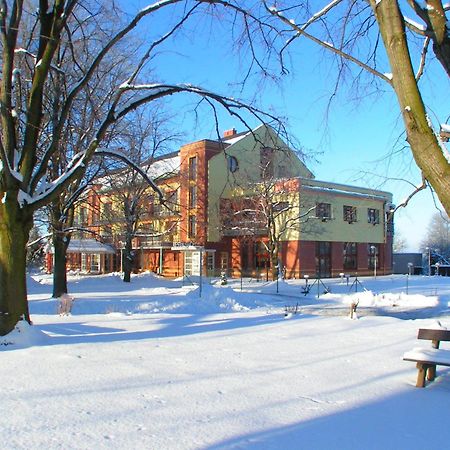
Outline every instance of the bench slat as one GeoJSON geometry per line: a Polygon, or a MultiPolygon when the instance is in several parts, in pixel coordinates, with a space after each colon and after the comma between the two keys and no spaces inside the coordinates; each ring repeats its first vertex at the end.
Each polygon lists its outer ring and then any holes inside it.
{"type": "Polygon", "coordinates": [[[409,361],[419,362],[428,364],[437,365],[450,366],[450,350],[430,349],[416,348],[411,351],[407,352],[403,355],[403,359],[409,361]]]}
{"type": "Polygon", "coordinates": [[[437,329],[419,329],[418,334],[418,339],[430,340],[439,341],[450,341],[450,332],[449,330],[437,329]]]}

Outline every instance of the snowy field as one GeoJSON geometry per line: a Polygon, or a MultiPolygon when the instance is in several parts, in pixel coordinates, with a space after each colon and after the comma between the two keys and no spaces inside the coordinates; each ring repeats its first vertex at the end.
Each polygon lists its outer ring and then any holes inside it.
{"type": "Polygon", "coordinates": [[[131,284],[122,283],[118,275],[91,277],[71,276],[69,290],[75,299],[71,316],[57,315],[57,301],[51,298],[51,278],[41,274],[28,279],[33,327],[24,326],[0,341],[1,377],[0,449],[281,449],[403,449],[448,448],[450,444],[450,369],[439,367],[437,380],[423,389],[415,388],[417,371],[414,363],[401,360],[404,352],[430,343],[416,340],[418,327],[450,327],[450,278],[393,276],[360,279],[360,283],[326,279],[327,295],[322,285],[303,296],[304,279],[275,283],[233,280],[226,286],[209,280],[200,288],[188,281],[170,281],[148,274],[133,277],[131,284]],[[356,321],[348,318],[349,304],[358,302],[356,321]]]}

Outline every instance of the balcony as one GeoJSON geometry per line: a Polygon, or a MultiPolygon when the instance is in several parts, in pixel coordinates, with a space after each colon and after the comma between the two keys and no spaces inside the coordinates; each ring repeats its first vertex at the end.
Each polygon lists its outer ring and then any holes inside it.
{"type": "Polygon", "coordinates": [[[154,205],[152,214],[149,214],[149,219],[157,219],[163,217],[177,216],[180,215],[180,206],[178,205],[171,205],[167,207],[163,205],[154,205]]]}
{"type": "Polygon", "coordinates": [[[160,236],[137,236],[133,241],[133,246],[139,248],[155,248],[164,247],[168,248],[173,247],[174,243],[179,242],[179,238],[177,236],[167,235],[160,236]]]}

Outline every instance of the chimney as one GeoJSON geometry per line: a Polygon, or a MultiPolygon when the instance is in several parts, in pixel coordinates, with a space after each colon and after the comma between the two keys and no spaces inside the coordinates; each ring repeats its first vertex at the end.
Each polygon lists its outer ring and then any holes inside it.
{"type": "Polygon", "coordinates": [[[225,138],[229,138],[235,135],[236,133],[237,135],[237,132],[235,128],[234,128],[224,131],[223,137],[225,138]]]}

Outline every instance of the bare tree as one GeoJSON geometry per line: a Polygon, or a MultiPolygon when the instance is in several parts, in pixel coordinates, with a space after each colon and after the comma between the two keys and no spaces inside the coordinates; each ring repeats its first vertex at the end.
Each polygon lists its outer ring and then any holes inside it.
{"type": "Polygon", "coordinates": [[[260,242],[266,249],[268,256],[267,264],[273,281],[281,272],[279,257],[283,240],[288,240],[290,235],[294,234],[298,240],[301,224],[308,221],[315,207],[308,208],[301,204],[300,199],[299,186],[296,179],[275,179],[269,162],[261,167],[262,179],[256,183],[250,183],[246,186],[237,188],[235,197],[231,199],[221,199],[221,224],[222,232],[230,235],[239,236],[244,241],[260,242]]]}
{"type": "MultiPolygon", "coordinates": [[[[339,83],[347,73],[356,81],[361,81],[364,73],[369,74],[372,87],[382,83],[392,89],[397,98],[411,152],[417,165],[425,178],[436,192],[446,212],[450,215],[450,159],[448,151],[440,138],[440,123],[433,125],[430,118],[431,105],[426,104],[425,86],[427,82],[422,76],[429,64],[436,70],[442,69],[446,75],[450,77],[450,40],[447,15],[450,8],[440,0],[409,0],[403,4],[396,0],[353,0],[348,2],[333,0],[318,8],[311,2],[296,3],[277,1],[274,6],[264,1],[266,12],[279,20],[285,28],[279,32],[283,39],[279,49],[283,68],[287,70],[284,57],[287,49],[294,42],[303,38],[312,41],[322,48],[338,57],[337,79],[339,83]],[[427,54],[431,45],[439,64],[434,64],[427,54]],[[409,18],[409,14],[414,14],[416,21],[409,18]]],[[[441,125],[449,118],[441,118],[441,125]]],[[[428,83],[435,79],[431,76],[428,83]]]]}
{"type": "Polygon", "coordinates": [[[397,231],[396,232],[394,237],[393,248],[393,252],[395,253],[399,253],[405,250],[407,243],[404,237],[397,231]]]}
{"type": "MultiPolygon", "coordinates": [[[[193,15],[205,10],[214,12],[219,7],[230,10],[246,24],[249,19],[248,14],[235,3],[216,0],[199,0],[186,4],[180,0],[163,0],[143,8],[124,24],[124,15],[116,14],[115,19],[105,22],[97,20],[99,8],[108,8],[114,13],[114,4],[85,0],[58,0],[51,3],[46,0],[40,0],[38,9],[33,1],[26,5],[22,0],[0,1],[0,30],[2,50],[2,77],[0,87],[0,117],[1,121],[0,170],[0,273],[0,336],[9,333],[21,317],[29,320],[25,278],[26,246],[33,223],[33,213],[53,201],[57,196],[82,179],[102,143],[106,140],[112,127],[129,113],[146,104],[165,97],[180,93],[196,95],[212,104],[218,104],[239,118],[242,111],[250,111],[261,118],[263,114],[255,108],[250,108],[241,102],[189,84],[170,84],[144,79],[146,63],[155,55],[161,44],[169,40],[193,15]],[[90,126],[80,125],[85,131],[77,147],[67,146],[65,141],[67,128],[80,123],[74,111],[78,102],[85,97],[86,89],[105,74],[105,62],[112,49],[127,42],[127,55],[136,54],[136,62],[123,79],[114,84],[105,108],[99,108],[95,99],[90,106],[99,114],[90,126]],[[74,51],[69,59],[58,60],[59,50],[63,43],[68,43],[67,48],[72,48],[84,30],[79,24],[88,22],[99,27],[107,38],[98,42],[96,48],[87,48],[80,66],[74,51]],[[140,23],[151,18],[164,8],[172,8],[171,20],[158,21],[158,25],[165,28],[160,36],[152,40],[146,48],[140,48],[137,56],[132,40],[127,40],[140,23]],[[56,74],[61,74],[66,84],[66,95],[62,95],[51,81],[56,74]],[[66,157],[67,162],[59,173],[52,171],[52,164],[66,157]],[[28,66],[30,76],[21,73],[18,54],[22,56],[28,66]],[[26,98],[14,96],[18,85],[25,85],[26,98]],[[53,114],[46,114],[46,104],[61,102],[60,107],[52,109],[53,114]],[[175,8],[178,3],[184,7],[175,8]]],[[[162,193],[153,182],[156,195],[162,198],[162,193]]]]}
{"type": "Polygon", "coordinates": [[[450,218],[440,212],[436,212],[431,218],[428,226],[426,235],[421,244],[421,247],[423,251],[427,248],[432,252],[437,261],[440,257],[450,261],[450,218]]]}
{"type": "MultiPolygon", "coordinates": [[[[101,178],[105,194],[102,198],[108,200],[103,205],[100,220],[107,223],[111,231],[115,228],[114,235],[119,235],[122,243],[123,278],[124,282],[130,282],[131,276],[135,261],[135,253],[133,249],[133,240],[139,235],[143,239],[142,230],[143,224],[155,219],[155,205],[154,192],[140,173],[132,167],[122,165],[112,166],[106,163],[105,174],[101,178]]],[[[178,204],[176,192],[167,187],[163,187],[159,181],[160,177],[167,176],[167,172],[163,170],[159,174],[155,168],[155,160],[168,152],[179,139],[179,134],[171,130],[171,117],[164,114],[162,104],[144,112],[139,111],[129,116],[118,126],[117,135],[114,142],[125,150],[129,159],[158,184],[164,193],[164,204],[160,206],[170,211],[176,211],[178,204]]],[[[150,234],[150,230],[146,230],[146,235],[150,234]]]]}

